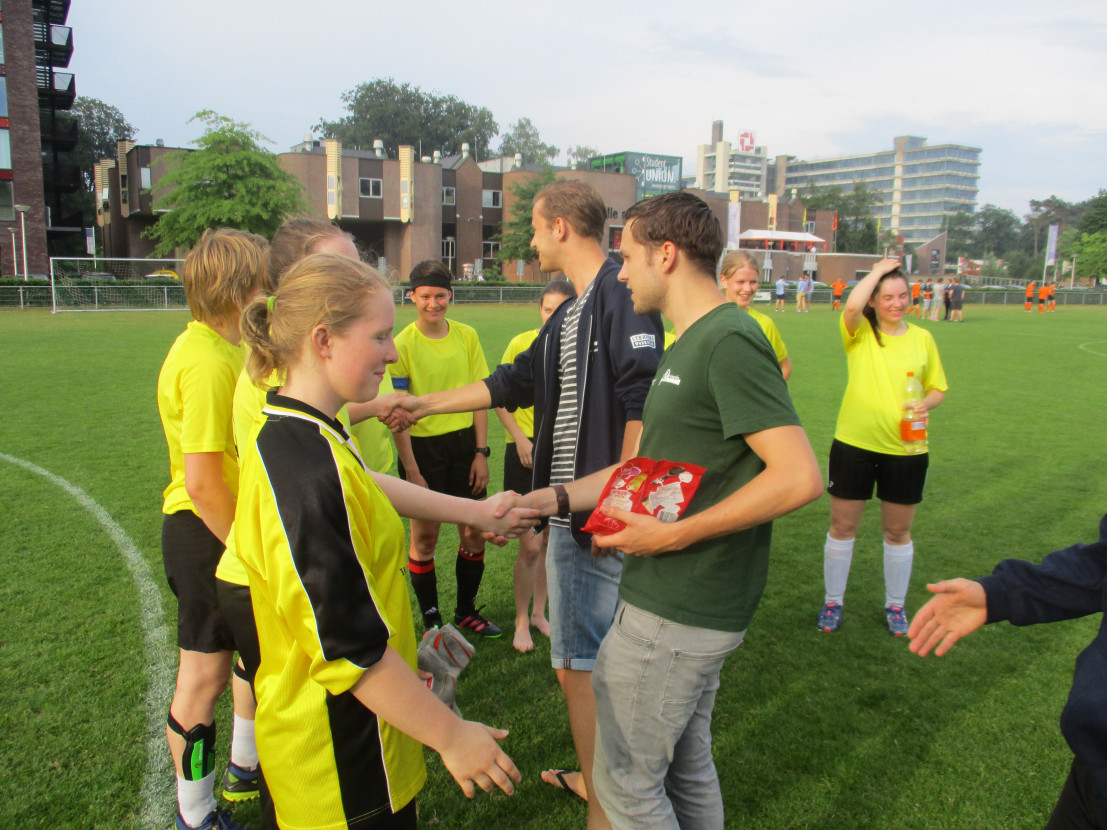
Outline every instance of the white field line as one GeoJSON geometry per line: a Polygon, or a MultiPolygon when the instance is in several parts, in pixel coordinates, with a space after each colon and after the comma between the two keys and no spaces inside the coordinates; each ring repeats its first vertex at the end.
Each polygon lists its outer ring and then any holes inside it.
{"type": "Polygon", "coordinates": [[[1077,348],[1099,356],[1107,357],[1107,341],[1094,341],[1082,344],[1077,348]],[[1091,347],[1099,347],[1105,350],[1099,350],[1091,347]]]}
{"type": "Polygon", "coordinates": [[[165,720],[167,708],[175,685],[176,665],[159,592],[146,561],[133,541],[109,513],[83,490],[51,472],[23,459],[0,453],[0,460],[16,465],[44,478],[69,493],[99,524],[116,545],[131,573],[140,602],[147,684],[145,703],[147,718],[147,763],[141,794],[140,825],[147,828],[161,828],[173,820],[164,806],[175,803],[175,775],[165,743],[165,720]]]}

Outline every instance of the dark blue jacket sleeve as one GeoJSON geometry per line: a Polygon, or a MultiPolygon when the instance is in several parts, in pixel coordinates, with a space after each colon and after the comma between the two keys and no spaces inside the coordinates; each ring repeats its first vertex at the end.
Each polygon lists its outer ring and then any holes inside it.
{"type": "Polygon", "coordinates": [[[541,365],[535,362],[541,360],[540,344],[545,342],[544,331],[526,350],[519,354],[511,364],[500,364],[485,381],[490,393],[491,401],[491,408],[505,408],[509,411],[534,406],[535,396],[536,370],[541,365]]]}
{"type": "Polygon", "coordinates": [[[641,420],[646,398],[658,367],[663,349],[664,331],[659,314],[639,315],[634,312],[627,286],[613,278],[596,285],[604,295],[597,299],[602,317],[600,329],[608,333],[608,350],[611,375],[614,379],[613,396],[620,401],[627,420],[641,420]]]}
{"type": "Polygon", "coordinates": [[[1026,625],[1072,619],[1104,611],[1104,582],[1107,577],[1107,515],[1101,519],[1099,540],[1090,544],[1076,544],[1047,555],[1040,564],[1012,559],[1001,561],[991,575],[978,580],[986,591],[988,622],[1007,620],[1016,625],[1026,625]]]}

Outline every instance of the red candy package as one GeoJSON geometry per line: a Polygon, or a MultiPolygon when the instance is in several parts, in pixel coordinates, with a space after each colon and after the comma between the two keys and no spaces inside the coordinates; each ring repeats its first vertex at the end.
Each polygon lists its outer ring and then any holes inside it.
{"type": "Polygon", "coordinates": [[[628,460],[613,473],[601,496],[599,503],[583,527],[585,532],[601,535],[608,535],[623,530],[627,524],[602,514],[601,508],[607,506],[655,517],[664,522],[674,522],[679,518],[694,494],[705,471],[701,466],[640,457],[628,460]]]}

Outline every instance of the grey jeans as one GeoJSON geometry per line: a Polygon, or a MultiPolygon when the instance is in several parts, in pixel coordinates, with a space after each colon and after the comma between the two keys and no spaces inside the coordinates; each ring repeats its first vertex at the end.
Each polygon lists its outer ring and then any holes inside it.
{"type": "Polygon", "coordinates": [[[722,830],[724,825],[721,793],[711,751],[711,717],[723,662],[740,644],[746,632],[726,632],[677,624],[620,601],[613,624],[600,648],[592,678],[596,701],[597,733],[593,780],[597,796],[615,830],[677,830],[722,830]]]}

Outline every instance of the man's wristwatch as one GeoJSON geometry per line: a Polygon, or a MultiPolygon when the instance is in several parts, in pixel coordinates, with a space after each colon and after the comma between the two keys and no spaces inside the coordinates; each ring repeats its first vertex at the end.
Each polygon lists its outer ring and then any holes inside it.
{"type": "Polygon", "coordinates": [[[558,484],[552,486],[557,502],[557,517],[565,519],[571,515],[569,497],[566,488],[562,485],[558,484]]]}
{"type": "Polygon", "coordinates": [[[482,447],[475,447],[475,453],[480,454],[488,458],[490,457],[491,451],[489,447],[486,446],[482,447]]]}

